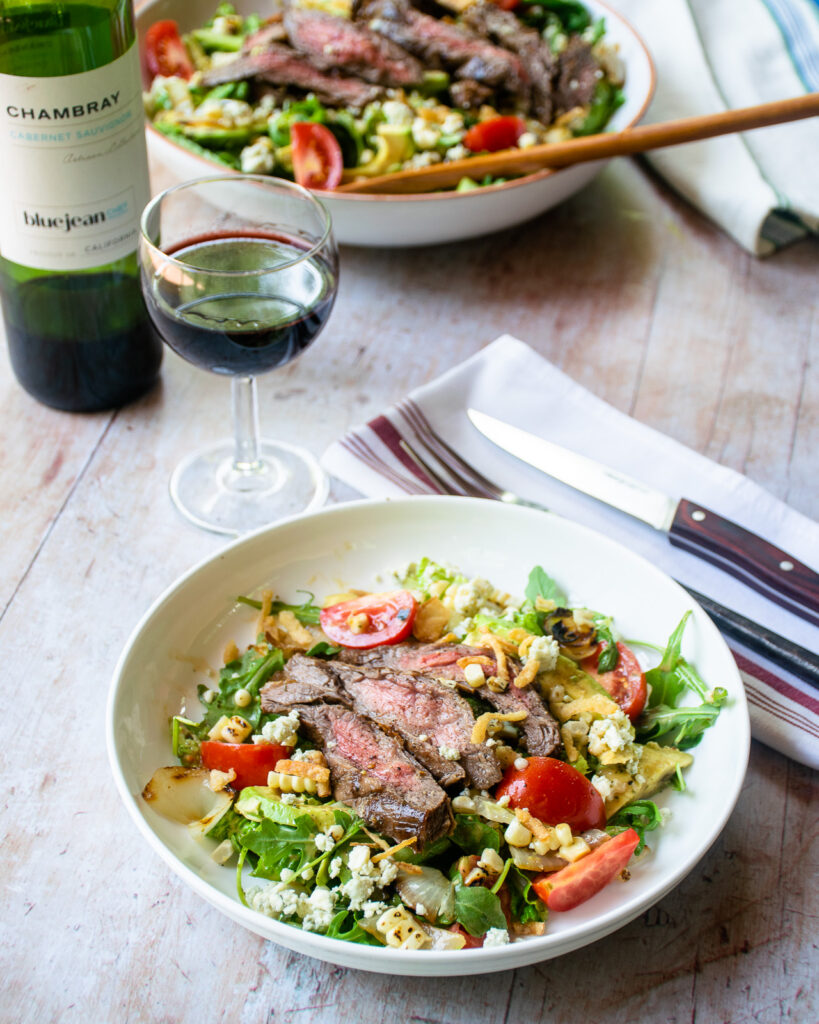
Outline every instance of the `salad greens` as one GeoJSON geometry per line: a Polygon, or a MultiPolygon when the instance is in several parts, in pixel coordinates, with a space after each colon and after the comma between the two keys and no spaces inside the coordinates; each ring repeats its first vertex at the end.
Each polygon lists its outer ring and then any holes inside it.
{"type": "MultiPolygon", "coordinates": [[[[452,826],[419,849],[378,834],[354,810],[315,788],[286,789],[281,777],[308,778],[297,771],[301,760],[330,775],[324,755],[300,729],[297,711],[283,717],[262,711],[261,690],[295,649],[310,657],[332,659],[341,651],[319,631],[321,608],[311,592],[300,603],[240,596],[237,603],[281,618],[223,668],[213,686],[200,685],[201,719],[179,714],[170,722],[173,753],[190,773],[200,772],[221,721],[243,719],[247,732],[240,749],[254,755],[273,743],[284,744],[267,785],[243,783],[235,794],[222,788],[237,775],[215,780],[222,809],[204,829],[223,862],[236,856],[237,890],[245,905],[279,920],[335,938],[374,946],[408,944],[404,948],[462,948],[465,936],[497,938],[542,933],[548,914],[549,886],[538,889],[540,873],[574,861],[569,848],[580,844],[579,858],[606,844],[600,832],[542,819],[521,848],[510,829],[527,819],[514,816],[503,797],[468,788],[452,800],[452,826]],[[270,641],[288,622],[298,641],[282,650],[270,641]],[[245,887],[245,868],[263,887],[245,887]]],[[[684,788],[682,769],[692,758],[680,752],[698,743],[728,698],[724,687],[709,688],[681,651],[690,616],[687,612],[670,636],[657,665],[646,672],[646,705],[631,723],[618,705],[608,676],[615,678],[622,644],[610,615],[571,607],[566,590],[540,565],[530,571],[522,601],[503,593],[488,582],[424,557],[396,575],[421,604],[436,601],[451,616],[440,628],[479,646],[485,629],[525,665],[534,641],[554,656],[539,664],[535,685],[559,722],[565,748],[554,752],[588,780],[584,785],[606,809],[605,831],[611,839],[633,829],[636,855],[645,849],[648,834],[663,825],[663,812],[650,797],[665,784],[684,788]],[[590,656],[596,657],[596,677],[582,669],[590,656]],[[574,643],[581,622],[583,654],[574,643]],[[683,704],[693,694],[701,703],[683,704]]],[[[506,750],[506,767],[519,771],[522,737],[512,727],[490,741],[506,750]]],[[[477,720],[495,707],[480,690],[463,693],[477,720]]]]}

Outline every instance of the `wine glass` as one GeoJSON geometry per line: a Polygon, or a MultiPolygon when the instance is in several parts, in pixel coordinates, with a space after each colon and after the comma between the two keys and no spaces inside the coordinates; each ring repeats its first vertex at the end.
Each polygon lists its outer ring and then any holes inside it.
{"type": "Polygon", "coordinates": [[[168,188],[153,199],[144,210],[141,223],[140,252],[142,288],[150,318],[160,337],[182,358],[196,366],[231,378],[234,439],[221,441],[186,457],[171,475],[170,494],[178,509],[195,524],[220,533],[238,534],[295,513],[320,506],[327,497],[327,479],[310,452],[284,442],[259,439],[256,375],[281,367],[299,355],[320,333],[332,309],[337,290],[338,260],[329,214],[305,188],[281,179],[250,175],[204,177],[168,188]]]}

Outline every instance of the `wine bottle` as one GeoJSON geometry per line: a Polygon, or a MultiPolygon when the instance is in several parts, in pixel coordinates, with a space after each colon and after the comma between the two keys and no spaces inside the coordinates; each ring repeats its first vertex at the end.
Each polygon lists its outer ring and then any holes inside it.
{"type": "Polygon", "coordinates": [[[162,356],[161,342],[150,327],[141,295],[136,254],[140,214],[149,197],[139,61],[131,0],[0,0],[0,294],[12,367],[21,385],[40,402],[64,410],[89,411],[119,406],[145,392],[157,378],[162,356]]]}

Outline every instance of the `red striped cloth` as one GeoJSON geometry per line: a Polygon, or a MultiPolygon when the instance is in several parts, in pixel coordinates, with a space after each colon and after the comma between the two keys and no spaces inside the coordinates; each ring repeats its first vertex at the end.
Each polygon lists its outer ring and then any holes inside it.
{"type": "MultiPolygon", "coordinates": [[[[561,484],[501,452],[476,432],[465,416],[466,406],[481,409],[647,482],[671,495],[692,498],[759,534],[813,567],[819,559],[819,524],[795,511],[742,475],[717,464],[612,408],[571,380],[519,340],[504,335],[476,355],[365,424],[355,428],[328,449],[322,460],[326,470],[365,495],[386,497],[435,492],[440,489],[400,446],[401,439],[430,439],[430,430],[447,440],[464,458],[500,485],[620,541],[690,587],[814,653],[819,652],[819,629],[771,602],[713,566],[670,545],[666,536],[561,484]]],[[[784,670],[761,655],[729,640],[746,687],[754,737],[802,763],[819,768],[819,693],[806,672],[804,678],[784,670]]]]}

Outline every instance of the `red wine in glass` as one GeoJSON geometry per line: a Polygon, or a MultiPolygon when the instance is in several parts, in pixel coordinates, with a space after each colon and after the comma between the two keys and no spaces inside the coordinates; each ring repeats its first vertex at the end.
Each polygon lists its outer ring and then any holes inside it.
{"type": "Polygon", "coordinates": [[[315,340],[330,315],[337,289],[338,259],[329,213],[309,191],[292,182],[270,176],[231,174],[209,176],[169,187],[149,202],[142,215],[139,250],[143,294],[153,325],[165,342],[190,364],[230,379],[234,436],[193,451],[178,464],[171,477],[170,492],[174,504],[192,523],[218,532],[236,534],[318,507],[328,495],[328,480],[311,450],[290,441],[259,437],[257,377],[289,363],[315,340]]]}
{"type": "Polygon", "coordinates": [[[165,252],[181,263],[209,274],[188,277],[181,268],[179,274],[157,277],[145,291],[149,313],[158,333],[172,349],[189,362],[201,368],[224,375],[257,375],[287,364],[312,343],[330,314],[336,291],[336,274],[320,253],[306,255],[311,247],[295,237],[255,230],[210,233],[179,242],[165,252]]]}

